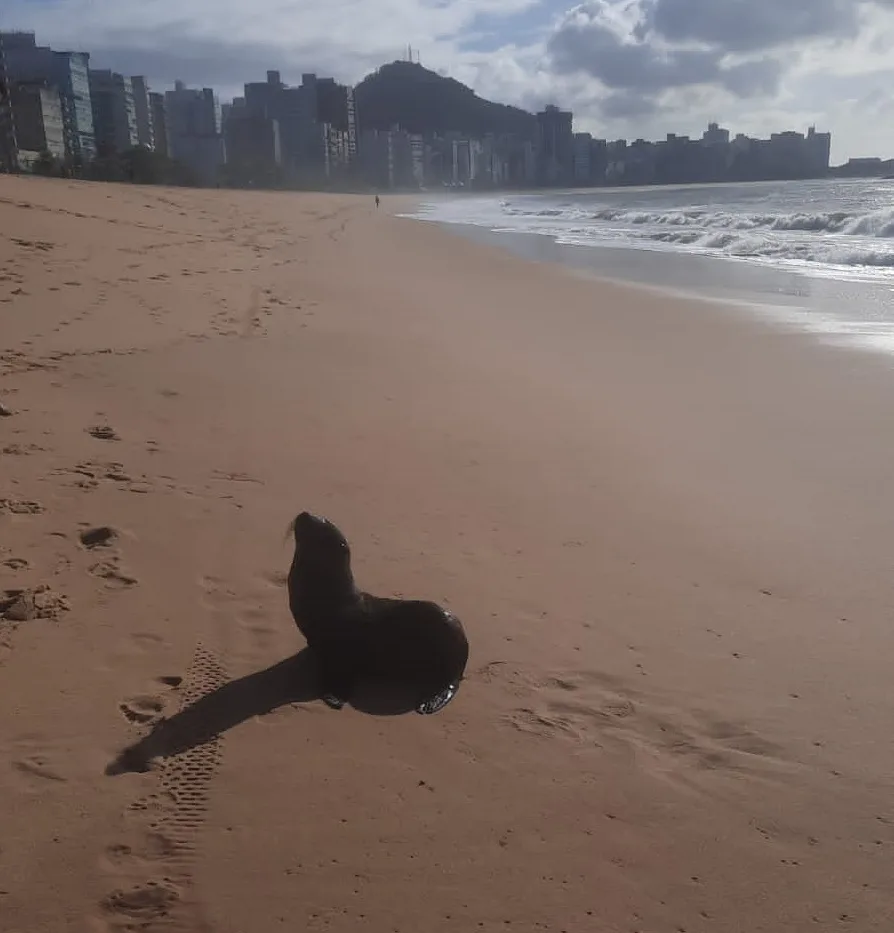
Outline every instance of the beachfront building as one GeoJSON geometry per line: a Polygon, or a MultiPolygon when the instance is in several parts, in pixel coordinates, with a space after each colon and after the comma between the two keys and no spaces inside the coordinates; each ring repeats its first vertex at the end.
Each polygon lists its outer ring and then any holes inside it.
{"type": "Polygon", "coordinates": [[[805,146],[808,164],[812,173],[818,175],[824,175],[829,171],[831,154],[831,132],[817,133],[815,126],[809,126],[805,146]]]}
{"type": "Polygon", "coordinates": [[[211,88],[194,89],[187,88],[182,81],[176,81],[174,90],[165,92],[169,156],[190,168],[201,184],[211,186],[219,183],[221,168],[225,161],[224,141],[221,131],[221,114],[219,102],[211,88]]]}
{"type": "Polygon", "coordinates": [[[546,186],[569,185],[573,181],[574,141],[572,123],[573,117],[571,112],[561,110],[553,105],[549,105],[542,112],[537,113],[538,177],[539,183],[546,186]]]}
{"type": "Polygon", "coordinates": [[[450,183],[456,187],[462,187],[468,185],[472,178],[472,164],[470,140],[463,138],[452,138],[451,143],[450,158],[450,183]]]}
{"type": "Polygon", "coordinates": [[[0,171],[9,172],[17,170],[18,166],[18,149],[15,137],[15,129],[12,112],[11,91],[11,86],[6,66],[6,60],[3,33],[0,31],[0,171]]]}
{"type": "Polygon", "coordinates": [[[106,69],[91,69],[89,73],[90,87],[97,151],[101,155],[124,152],[138,144],[137,124],[132,82],[130,78],[106,69]]]}
{"type": "Polygon", "coordinates": [[[424,141],[421,136],[395,129],[388,131],[368,130],[362,134],[359,150],[359,164],[363,176],[369,184],[381,189],[417,189],[423,185],[426,154],[424,141]]]}
{"type": "Polygon", "coordinates": [[[353,88],[337,83],[333,78],[320,77],[312,73],[304,73],[299,87],[290,87],[283,82],[279,71],[269,70],[266,81],[244,84],[244,111],[255,119],[264,119],[278,123],[282,163],[288,175],[310,181],[345,173],[356,161],[358,149],[357,124],[353,88]]]}
{"type": "MultiPolygon", "coordinates": [[[[265,82],[252,82],[244,84],[244,97],[234,99],[231,115],[238,113],[247,119],[275,121],[278,127],[281,160],[286,169],[293,173],[300,167],[306,168],[310,165],[324,164],[325,156],[322,135],[318,131],[311,99],[304,88],[287,86],[282,80],[279,71],[269,70],[265,82]]],[[[229,151],[227,156],[229,164],[231,158],[229,151]]]]}
{"type": "Polygon", "coordinates": [[[63,113],[66,153],[70,160],[87,162],[95,156],[95,141],[89,75],[89,53],[73,51],[58,51],[42,46],[38,46],[34,32],[5,32],[0,35],[8,81],[40,82],[55,87],[58,92],[63,113]]]}
{"type": "Polygon", "coordinates": [[[574,134],[573,149],[573,180],[576,185],[589,185],[592,177],[592,147],[593,139],[590,133],[583,132],[574,134]]]}
{"type": "Polygon", "coordinates": [[[730,141],[730,130],[721,127],[716,123],[710,123],[707,129],[702,136],[702,145],[710,147],[724,147],[729,145],[730,141]]]}
{"type": "Polygon", "coordinates": [[[10,93],[17,151],[17,161],[20,168],[29,168],[46,154],[61,163],[66,157],[65,134],[62,105],[58,90],[45,82],[17,82],[11,84],[10,93]]]}
{"type": "Polygon", "coordinates": [[[149,92],[149,103],[151,115],[154,147],[156,153],[166,157],[170,156],[168,140],[167,117],[164,94],[155,92],[149,92]]]}
{"type": "Polygon", "coordinates": [[[338,83],[332,78],[318,78],[314,75],[305,75],[302,79],[302,87],[308,79],[313,79],[313,89],[314,99],[312,103],[314,118],[318,124],[325,127],[329,150],[329,171],[336,171],[348,167],[356,158],[358,146],[356,116],[353,88],[338,83]]]}
{"type": "Polygon", "coordinates": [[[69,153],[73,159],[84,162],[90,161],[96,155],[95,136],[89,78],[89,54],[75,51],[53,52],[55,67],[52,78],[60,94],[66,130],[66,145],[69,153]]]}
{"type": "Polygon", "coordinates": [[[155,149],[155,138],[154,125],[148,87],[145,77],[141,76],[130,76],[134,103],[137,141],[138,145],[151,149],[155,149]]]}
{"type": "Polygon", "coordinates": [[[262,185],[278,182],[278,172],[282,165],[282,154],[279,122],[255,110],[249,109],[244,102],[228,108],[223,127],[227,162],[227,176],[230,184],[243,185],[262,185]]]}

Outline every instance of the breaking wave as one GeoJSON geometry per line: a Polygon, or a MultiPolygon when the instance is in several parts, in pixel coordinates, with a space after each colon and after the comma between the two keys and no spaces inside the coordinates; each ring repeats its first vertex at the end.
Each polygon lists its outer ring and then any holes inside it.
{"type": "Polygon", "coordinates": [[[804,263],[815,263],[840,266],[860,266],[894,269],[894,249],[860,248],[843,238],[836,240],[825,239],[814,242],[783,242],[759,236],[728,232],[701,233],[694,231],[682,231],[650,234],[649,239],[657,243],[684,246],[707,252],[720,251],[734,258],[768,259],[804,263]]]}
{"type": "Polygon", "coordinates": [[[894,276],[894,186],[873,190],[871,198],[836,197],[832,191],[817,188],[799,201],[794,197],[735,197],[721,200],[722,194],[713,194],[716,203],[673,204],[674,195],[654,189],[648,195],[587,192],[572,195],[507,197],[503,199],[464,199],[432,205],[425,215],[443,221],[486,226],[501,232],[520,232],[546,235],[560,243],[581,246],[609,246],[694,253],[794,268],[810,274],[873,278],[894,276]],[[823,206],[823,200],[831,210],[810,209],[823,206]]]}
{"type": "Polygon", "coordinates": [[[859,214],[842,211],[792,214],[711,212],[703,209],[675,210],[662,212],[627,210],[607,208],[591,213],[572,208],[562,209],[558,208],[530,211],[508,208],[507,213],[519,217],[561,218],[579,223],[588,219],[601,223],[641,226],[699,227],[714,229],[757,230],[829,233],[887,238],[894,238],[894,208],[859,214]]]}

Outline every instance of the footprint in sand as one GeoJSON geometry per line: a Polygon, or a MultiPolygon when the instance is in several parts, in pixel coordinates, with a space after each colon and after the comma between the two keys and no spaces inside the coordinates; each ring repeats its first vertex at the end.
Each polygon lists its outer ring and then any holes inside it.
{"type": "Polygon", "coordinates": [[[77,464],[72,468],[63,468],[53,471],[58,475],[69,475],[75,477],[74,486],[85,489],[92,489],[97,487],[101,481],[109,481],[124,484],[126,489],[133,492],[148,492],[151,488],[145,477],[141,480],[136,480],[124,470],[123,464],[116,462],[101,462],[85,461],[77,464]]]}
{"type": "Polygon", "coordinates": [[[44,507],[39,502],[31,500],[9,499],[0,499],[0,514],[14,514],[16,515],[37,514],[44,512],[44,507]]]}
{"type": "Polygon", "coordinates": [[[30,565],[28,561],[23,558],[12,557],[6,558],[2,561],[2,566],[13,571],[19,571],[28,569],[30,565]]]}
{"type": "Polygon", "coordinates": [[[148,874],[150,863],[162,861],[174,857],[178,851],[177,843],[169,835],[148,829],[140,831],[132,831],[125,833],[125,840],[112,843],[106,847],[101,862],[106,870],[114,873],[141,871],[148,874]]]}
{"type": "Polygon", "coordinates": [[[35,753],[18,759],[12,762],[13,768],[27,779],[37,779],[43,781],[65,782],[67,779],[49,757],[40,753],[35,753]]]}
{"type": "Polygon", "coordinates": [[[212,471],[212,479],[241,483],[262,484],[262,481],[246,473],[237,471],[224,471],[216,469],[212,471]]]}
{"type": "Polygon", "coordinates": [[[26,239],[12,238],[12,241],[21,247],[26,249],[42,251],[49,251],[55,247],[54,243],[46,241],[31,241],[26,239]]]}
{"type": "Polygon", "coordinates": [[[11,768],[13,775],[20,787],[26,791],[39,792],[43,791],[53,784],[60,784],[69,780],[64,763],[70,755],[70,750],[63,749],[46,736],[31,733],[14,736],[0,751],[0,756],[7,767],[11,768]]]}
{"type": "Polygon", "coordinates": [[[90,550],[109,547],[117,540],[119,536],[117,531],[109,526],[101,526],[83,530],[79,535],[79,540],[83,547],[90,550]]]}
{"type": "Polygon", "coordinates": [[[102,477],[115,482],[128,483],[133,482],[133,478],[125,471],[122,464],[118,463],[108,463],[102,477]]]}
{"type": "Polygon", "coordinates": [[[46,449],[36,444],[28,444],[24,445],[15,443],[4,446],[0,451],[3,455],[12,456],[28,456],[36,452],[40,452],[46,449]]]}
{"type": "Polygon", "coordinates": [[[165,646],[165,642],[162,637],[153,633],[135,633],[129,637],[128,643],[140,653],[146,653],[155,651],[165,646]]]}
{"type": "Polygon", "coordinates": [[[139,580],[121,568],[120,559],[116,554],[94,564],[88,569],[91,574],[105,580],[108,586],[128,588],[138,584],[139,580]]]}
{"type": "Polygon", "coordinates": [[[145,929],[145,924],[163,921],[169,916],[180,900],[180,893],[174,885],[167,881],[162,879],[146,881],[146,883],[127,889],[120,889],[112,892],[100,902],[104,914],[120,920],[124,919],[137,921],[139,925],[129,925],[124,929],[145,929]]]}
{"type": "Polygon", "coordinates": [[[88,428],[87,431],[93,438],[109,441],[119,441],[120,437],[114,429],[108,425],[96,425],[88,428]]]}
{"type": "Polygon", "coordinates": [[[141,695],[122,701],[119,705],[119,709],[126,720],[132,723],[144,724],[156,721],[162,716],[164,709],[164,702],[159,696],[141,695]]]}
{"type": "Polygon", "coordinates": [[[548,678],[532,686],[529,692],[529,703],[512,711],[507,717],[509,724],[519,731],[543,737],[564,739],[599,748],[621,748],[647,757],[663,772],[671,772],[681,776],[701,771],[781,773],[785,762],[784,750],[740,724],[673,707],[661,698],[652,698],[624,686],[618,679],[594,672],[573,672],[548,678]]]}

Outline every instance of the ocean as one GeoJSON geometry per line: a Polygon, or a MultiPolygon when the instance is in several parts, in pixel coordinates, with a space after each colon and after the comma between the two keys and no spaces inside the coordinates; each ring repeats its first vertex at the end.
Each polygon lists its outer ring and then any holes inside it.
{"type": "Polygon", "coordinates": [[[414,216],[419,219],[461,226],[470,235],[492,239],[531,258],[564,262],[602,276],[742,305],[782,323],[830,339],[894,353],[894,180],[860,179],[561,191],[519,194],[435,196],[425,199],[414,216]]]}

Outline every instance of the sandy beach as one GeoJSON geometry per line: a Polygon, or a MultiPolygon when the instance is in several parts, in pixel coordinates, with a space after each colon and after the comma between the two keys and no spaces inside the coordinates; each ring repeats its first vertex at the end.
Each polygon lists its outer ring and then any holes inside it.
{"type": "Polygon", "coordinates": [[[603,933],[883,931],[894,929],[894,708],[891,684],[894,528],[893,360],[824,345],[735,311],[589,279],[554,264],[537,264],[400,216],[399,203],[333,195],[171,190],[0,177],[0,421],[0,932],[15,933],[179,930],[236,933],[306,930],[426,933],[510,930],[603,933]],[[331,517],[349,536],[359,585],[378,594],[439,599],[464,621],[473,651],[457,699],[435,717],[330,710],[309,687],[283,581],[292,553],[286,525],[303,508],[331,517]],[[109,767],[163,717],[173,723],[147,771],[109,767]]]}

